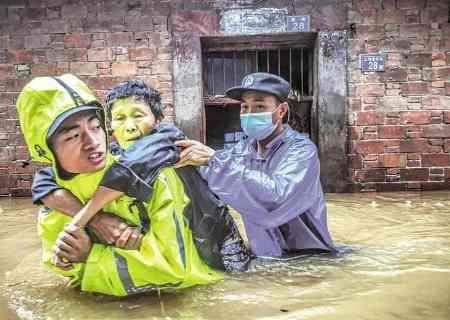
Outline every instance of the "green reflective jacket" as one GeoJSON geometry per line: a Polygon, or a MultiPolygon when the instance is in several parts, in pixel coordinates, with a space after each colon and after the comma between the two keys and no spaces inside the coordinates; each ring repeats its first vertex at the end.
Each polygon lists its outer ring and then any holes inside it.
{"type": "MultiPolygon", "coordinates": [[[[207,284],[221,279],[222,275],[212,269],[202,261],[196,250],[191,232],[184,218],[184,208],[190,201],[185,192],[182,182],[171,168],[162,169],[154,185],[154,191],[151,198],[139,205],[134,198],[123,196],[107,205],[103,210],[120,216],[130,224],[141,225],[143,215],[151,221],[150,229],[144,236],[140,250],[127,250],[95,243],[86,262],[74,264],[74,268],[67,272],[52,265],[52,248],[59,234],[71,218],[57,211],[42,209],[39,216],[38,231],[43,243],[43,262],[57,273],[71,277],[71,284],[80,286],[83,291],[97,292],[117,296],[124,296],[156,289],[183,288],[198,284],[207,284]]],[[[31,154],[35,160],[52,164],[57,183],[73,193],[82,203],[86,203],[93,195],[106,170],[114,161],[111,155],[108,156],[108,164],[104,169],[93,173],[79,174],[69,180],[64,180],[59,177],[53,155],[46,141],[47,132],[52,123],[60,114],[77,106],[78,102],[59,84],[51,77],[41,77],[33,80],[24,88],[19,97],[17,107],[22,130],[31,154]]],[[[76,91],[85,103],[96,101],[95,97],[82,82],[72,75],[58,77],[76,91]]]]}

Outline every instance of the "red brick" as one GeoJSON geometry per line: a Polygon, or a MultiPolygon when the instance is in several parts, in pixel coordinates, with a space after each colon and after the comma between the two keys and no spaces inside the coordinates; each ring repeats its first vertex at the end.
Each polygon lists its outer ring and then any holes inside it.
{"type": "Polygon", "coordinates": [[[407,167],[412,168],[417,167],[421,167],[421,161],[419,160],[407,160],[407,167]]]}
{"type": "Polygon", "coordinates": [[[450,75],[450,67],[442,67],[440,68],[432,68],[431,72],[432,70],[431,80],[436,81],[442,81],[447,80],[449,75],[450,75]]]}
{"type": "Polygon", "coordinates": [[[88,49],[84,48],[72,48],[67,50],[68,55],[71,62],[78,62],[80,61],[85,62],[88,60],[87,55],[88,49]]]}
{"type": "Polygon", "coordinates": [[[78,18],[78,19],[87,17],[88,13],[87,7],[84,5],[80,3],[72,3],[70,4],[66,4],[62,6],[61,11],[61,16],[64,18],[78,18]]]}
{"type": "Polygon", "coordinates": [[[422,189],[425,191],[444,190],[449,190],[450,188],[450,183],[447,181],[443,182],[423,182],[422,185],[422,189]]]}
{"type": "Polygon", "coordinates": [[[124,77],[128,76],[132,76],[136,75],[137,71],[137,67],[136,63],[113,63],[112,66],[112,75],[121,77],[120,76],[124,77]]]}
{"type": "Polygon", "coordinates": [[[154,26],[153,21],[151,16],[125,16],[125,26],[124,31],[154,31],[154,26]]]}
{"type": "Polygon", "coordinates": [[[444,168],[431,168],[430,170],[430,174],[439,175],[444,175],[444,168]]]}
{"type": "Polygon", "coordinates": [[[382,154],[384,155],[380,155],[380,160],[381,166],[388,168],[402,168],[406,166],[406,155],[404,154],[382,154]]]}
{"type": "Polygon", "coordinates": [[[379,13],[379,18],[380,23],[387,24],[399,24],[403,23],[405,19],[405,15],[403,11],[399,10],[380,10],[379,13]]]}
{"type": "Polygon", "coordinates": [[[369,182],[384,182],[386,174],[385,169],[370,169],[365,172],[364,181],[369,182]]]}
{"type": "Polygon", "coordinates": [[[357,24],[356,29],[357,34],[357,38],[360,40],[382,40],[385,36],[385,31],[383,26],[379,25],[369,25],[357,24]]]}
{"type": "Polygon", "coordinates": [[[432,53],[432,66],[445,66],[446,64],[446,57],[445,53],[441,52],[437,52],[439,53],[432,53]]]}
{"type": "Polygon", "coordinates": [[[348,129],[349,135],[349,139],[352,140],[360,140],[362,136],[362,128],[360,127],[349,127],[349,131],[348,129]]]}
{"type": "Polygon", "coordinates": [[[52,76],[56,74],[57,74],[57,64],[33,64],[31,69],[32,71],[31,72],[33,76],[52,76]]]}
{"type": "Polygon", "coordinates": [[[71,62],[70,65],[70,72],[71,72],[77,75],[97,75],[97,67],[95,62],[71,62]]]}
{"type": "Polygon", "coordinates": [[[384,122],[384,113],[376,112],[357,112],[356,117],[356,125],[372,125],[383,124],[384,122]]]}
{"type": "Polygon", "coordinates": [[[429,36],[429,26],[426,24],[404,24],[400,25],[400,35],[403,37],[425,38],[429,36]]]}
{"type": "Polygon", "coordinates": [[[430,145],[435,146],[443,146],[444,144],[444,140],[442,139],[428,139],[428,143],[429,141],[430,145]]]}
{"type": "Polygon", "coordinates": [[[14,69],[12,64],[0,64],[0,79],[4,79],[15,76],[14,75],[14,69]]]}
{"type": "Polygon", "coordinates": [[[131,32],[118,32],[114,33],[111,33],[109,37],[109,42],[110,46],[114,47],[119,46],[124,46],[128,47],[132,45],[134,41],[133,38],[133,33],[131,32]]]}
{"type": "Polygon", "coordinates": [[[405,128],[400,126],[380,126],[378,129],[378,137],[381,139],[400,139],[405,137],[405,128]]]}
{"type": "Polygon", "coordinates": [[[400,172],[400,177],[401,181],[428,181],[429,177],[429,169],[427,168],[413,168],[411,169],[401,169],[400,172]]]}
{"type": "Polygon", "coordinates": [[[362,159],[361,155],[349,155],[348,157],[350,168],[355,169],[361,169],[362,167],[362,159]]]}
{"type": "Polygon", "coordinates": [[[403,124],[427,124],[431,123],[431,112],[427,111],[412,111],[410,112],[402,112],[400,115],[400,122],[403,124]]]}
{"type": "Polygon", "coordinates": [[[432,65],[432,55],[429,53],[413,53],[415,54],[410,54],[405,56],[406,61],[409,66],[413,65],[421,67],[431,67],[432,65]]]}
{"type": "Polygon", "coordinates": [[[380,154],[384,152],[384,146],[383,142],[377,141],[359,141],[356,146],[356,153],[361,154],[380,154]]]}
{"type": "Polygon", "coordinates": [[[420,95],[425,94],[429,92],[428,88],[428,84],[425,82],[411,82],[403,84],[402,83],[401,90],[402,90],[402,94],[409,95],[420,95]]]}
{"type": "Polygon", "coordinates": [[[376,183],[375,186],[377,192],[393,192],[406,191],[407,189],[407,183],[395,183],[389,182],[387,183],[376,183]]]}
{"type": "Polygon", "coordinates": [[[358,85],[356,88],[356,96],[384,96],[385,92],[385,85],[383,84],[367,84],[363,85],[358,85]]]}
{"type": "MultiPolygon", "coordinates": [[[[361,98],[348,98],[348,103],[350,111],[360,111],[361,109],[361,98]]],[[[449,93],[450,91],[450,82],[449,84],[449,93]]]]}
{"type": "Polygon", "coordinates": [[[424,8],[424,4],[426,3],[426,0],[397,0],[397,7],[400,9],[412,9],[416,8],[419,9],[424,8]]]}
{"type": "MultiPolygon", "coordinates": [[[[14,102],[14,98],[18,95],[14,93],[0,92],[0,105],[12,105],[14,102]]],[[[3,111],[0,111],[0,115],[2,112],[3,111]]],[[[1,119],[1,115],[0,117],[1,119]]]]}
{"type": "Polygon", "coordinates": [[[93,61],[97,62],[110,61],[112,60],[112,54],[110,48],[93,48],[88,50],[88,61],[93,61]]]}
{"type": "Polygon", "coordinates": [[[64,38],[65,46],[69,48],[89,48],[91,43],[90,36],[91,35],[78,33],[73,33],[71,34],[66,34],[64,38]]]}
{"type": "Polygon", "coordinates": [[[132,61],[153,60],[154,56],[154,50],[150,48],[146,48],[142,47],[144,48],[129,48],[128,50],[130,58],[131,62],[132,61]]]}
{"type": "Polygon", "coordinates": [[[396,81],[394,82],[403,81],[407,81],[408,75],[407,71],[405,69],[397,68],[391,68],[387,69],[383,75],[384,75],[384,79],[387,81],[396,81]]]}
{"type": "Polygon", "coordinates": [[[89,87],[92,89],[97,90],[109,90],[113,87],[119,83],[124,81],[125,79],[126,78],[114,77],[91,77],[93,78],[89,78],[87,82],[89,87]]]}
{"type": "Polygon", "coordinates": [[[27,50],[19,49],[17,50],[8,50],[7,53],[7,61],[13,64],[28,63],[32,62],[33,60],[32,50],[27,50]]]}
{"type": "Polygon", "coordinates": [[[408,152],[417,153],[429,152],[431,151],[433,147],[429,145],[428,141],[424,139],[415,139],[411,140],[404,140],[400,141],[400,152],[403,153],[410,153],[408,152]]]}
{"type": "Polygon", "coordinates": [[[443,148],[444,148],[444,152],[449,153],[450,153],[450,138],[449,140],[445,140],[443,148]]]}
{"type": "Polygon", "coordinates": [[[450,138],[450,125],[448,124],[445,124],[441,125],[433,125],[425,126],[423,136],[429,138],[450,138]]]}
{"type": "Polygon", "coordinates": [[[423,154],[422,157],[422,166],[425,167],[445,167],[450,166],[450,154],[423,154]]]}

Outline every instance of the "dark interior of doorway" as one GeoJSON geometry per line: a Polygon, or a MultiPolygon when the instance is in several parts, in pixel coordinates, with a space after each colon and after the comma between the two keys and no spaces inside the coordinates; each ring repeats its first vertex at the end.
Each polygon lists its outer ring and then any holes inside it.
{"type": "Polygon", "coordinates": [[[239,102],[225,97],[225,92],[228,88],[239,85],[245,75],[254,72],[268,72],[279,75],[289,82],[292,88],[291,92],[289,124],[297,131],[311,135],[311,117],[314,89],[313,62],[314,42],[317,36],[312,33],[301,33],[297,34],[224,37],[210,37],[202,39],[203,81],[204,103],[204,124],[203,139],[205,143],[216,149],[227,148],[243,137],[240,125],[239,113],[240,109],[239,102]]]}
{"type": "MultiPolygon", "coordinates": [[[[242,130],[240,124],[240,103],[225,103],[223,104],[208,105],[205,109],[206,127],[206,144],[215,149],[229,148],[243,137],[242,130]]],[[[290,100],[289,103],[290,107],[289,124],[292,128],[300,132],[310,135],[311,131],[311,117],[310,113],[311,107],[311,102],[301,102],[290,100]]],[[[283,120],[286,122],[287,118],[283,120]]]]}

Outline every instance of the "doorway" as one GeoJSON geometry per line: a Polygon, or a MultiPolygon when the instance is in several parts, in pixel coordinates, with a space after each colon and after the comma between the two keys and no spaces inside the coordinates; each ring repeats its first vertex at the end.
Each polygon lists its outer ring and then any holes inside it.
{"type": "Polygon", "coordinates": [[[301,34],[265,35],[218,38],[211,37],[202,39],[202,62],[204,117],[203,140],[206,144],[215,149],[227,148],[242,139],[243,135],[239,121],[240,106],[239,102],[225,97],[225,90],[235,86],[239,86],[245,75],[255,72],[269,72],[280,76],[290,83],[291,89],[289,98],[290,112],[289,119],[285,119],[291,127],[300,132],[308,134],[313,140],[315,136],[312,132],[311,117],[314,92],[314,47],[316,35],[312,33],[303,33],[301,34]]]}

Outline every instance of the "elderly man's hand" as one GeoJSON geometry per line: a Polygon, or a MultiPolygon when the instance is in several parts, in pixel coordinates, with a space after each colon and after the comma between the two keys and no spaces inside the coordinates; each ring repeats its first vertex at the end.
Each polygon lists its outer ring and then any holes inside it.
{"type": "Polygon", "coordinates": [[[88,227],[92,233],[96,236],[101,243],[109,245],[113,245],[119,248],[123,248],[132,250],[139,249],[143,235],[141,233],[139,228],[130,226],[120,217],[110,214],[99,212],[92,219],[88,225],[88,227]]]}
{"type": "Polygon", "coordinates": [[[98,212],[91,220],[87,226],[91,232],[95,235],[100,242],[101,243],[110,245],[115,243],[126,229],[129,227],[122,218],[114,215],[101,212],[98,212]]]}
{"type": "Polygon", "coordinates": [[[181,167],[189,165],[198,166],[207,164],[209,160],[213,157],[215,151],[211,148],[197,141],[193,140],[187,140],[180,140],[175,142],[176,146],[183,148],[180,154],[180,158],[179,162],[175,164],[175,167],[181,167]]]}
{"type": "Polygon", "coordinates": [[[73,224],[68,224],[65,228],[60,234],[58,239],[55,244],[54,251],[55,255],[59,258],[56,261],[56,265],[64,269],[69,268],[71,262],[72,263],[85,262],[89,255],[90,251],[92,247],[92,243],[90,239],[85,230],[73,224]]]}

